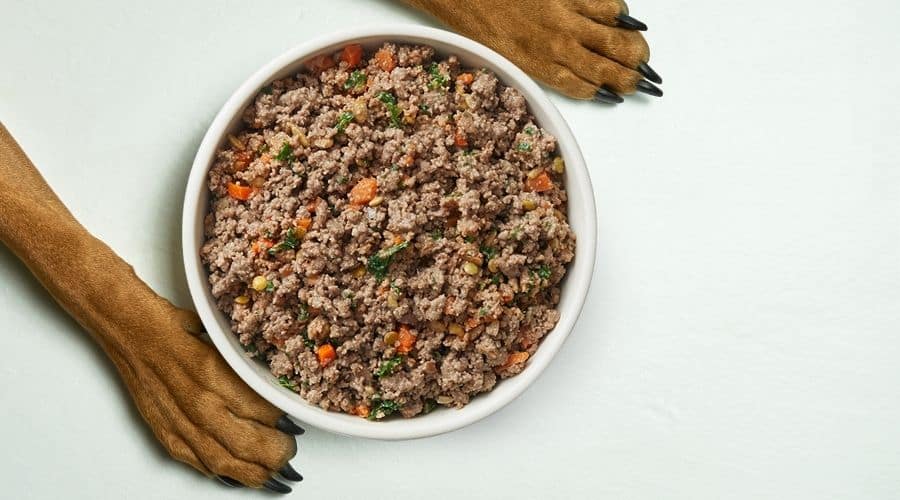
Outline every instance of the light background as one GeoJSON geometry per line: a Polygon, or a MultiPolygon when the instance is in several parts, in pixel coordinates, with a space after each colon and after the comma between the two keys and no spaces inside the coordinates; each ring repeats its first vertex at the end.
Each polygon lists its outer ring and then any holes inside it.
{"type": "MultiPolygon", "coordinates": [[[[312,430],[301,438],[297,466],[308,479],[296,488],[294,498],[760,499],[900,499],[900,315],[900,4],[893,0],[749,2],[633,0],[631,14],[648,23],[653,65],[665,78],[664,99],[635,98],[614,109],[552,96],[580,140],[592,172],[601,224],[599,256],[591,294],[576,330],[548,370],[521,398],[485,421],[442,437],[396,444],[352,439],[312,430]]],[[[153,1],[126,8],[128,2],[0,0],[0,117],[82,223],[121,254],[153,288],[182,305],[190,304],[178,253],[181,198],[191,158],[215,112],[239,82],[269,59],[301,41],[339,29],[379,22],[430,22],[384,0],[153,1]]],[[[5,355],[0,363],[0,496],[7,498],[263,498],[263,493],[226,490],[165,457],[132,409],[108,362],[5,249],[0,248],[0,337],[5,355]]]]}

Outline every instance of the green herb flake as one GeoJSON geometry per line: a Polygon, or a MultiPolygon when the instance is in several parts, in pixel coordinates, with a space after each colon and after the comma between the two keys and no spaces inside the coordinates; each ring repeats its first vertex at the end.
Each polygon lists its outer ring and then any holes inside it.
{"type": "Polygon", "coordinates": [[[271,281],[267,281],[265,291],[270,293],[274,291],[276,287],[275,283],[271,281]]]}
{"type": "Polygon", "coordinates": [[[299,239],[294,228],[290,228],[286,233],[283,241],[282,241],[268,250],[268,253],[273,256],[279,252],[290,249],[295,251],[299,245],[299,239]]]}
{"type": "Polygon", "coordinates": [[[353,70],[344,84],[343,88],[346,90],[353,89],[357,89],[363,87],[367,82],[367,76],[365,72],[360,70],[353,70]]]}
{"type": "Polygon", "coordinates": [[[434,90],[442,88],[448,84],[449,78],[441,73],[440,69],[437,63],[432,62],[429,66],[427,71],[432,76],[428,84],[428,89],[434,90]]]}
{"type": "Polygon", "coordinates": [[[290,379],[286,376],[282,376],[278,378],[278,383],[283,387],[296,392],[297,387],[295,383],[290,379]]]}
{"type": "Polygon", "coordinates": [[[377,378],[381,378],[392,374],[398,365],[399,366],[402,362],[404,357],[400,356],[394,356],[394,357],[382,362],[378,369],[376,370],[375,374],[377,378]]]}
{"type": "Polygon", "coordinates": [[[369,258],[367,266],[368,271],[380,281],[386,277],[388,269],[395,254],[409,246],[409,242],[408,240],[395,245],[391,246],[376,253],[369,258]]]}
{"type": "Polygon", "coordinates": [[[440,229],[433,229],[435,230],[431,231],[430,236],[432,240],[436,241],[443,238],[443,231],[440,229]]]}
{"type": "Polygon", "coordinates": [[[273,87],[270,85],[266,85],[261,89],[261,93],[267,95],[271,95],[273,92],[273,87]]]}
{"type": "Polygon", "coordinates": [[[480,251],[483,254],[486,261],[490,261],[492,259],[496,256],[498,252],[496,248],[489,246],[481,246],[480,251]]]}
{"type": "Polygon", "coordinates": [[[348,125],[353,121],[354,117],[352,113],[346,111],[340,114],[337,124],[334,126],[338,133],[343,133],[348,125]]]}
{"type": "Polygon", "coordinates": [[[383,400],[379,398],[372,399],[373,404],[368,417],[369,420],[375,420],[387,417],[400,410],[400,405],[392,400],[383,400]]]}
{"type": "Polygon", "coordinates": [[[527,135],[532,136],[535,134],[535,128],[531,126],[528,126],[524,128],[524,131],[527,135]]]}
{"type": "Polygon", "coordinates": [[[302,303],[298,306],[298,310],[297,319],[301,322],[305,322],[309,320],[309,310],[307,304],[302,303]]]}
{"type": "Polygon", "coordinates": [[[419,110],[426,114],[430,115],[430,109],[428,105],[424,104],[419,104],[418,106],[419,110]]]}
{"type": "Polygon", "coordinates": [[[500,274],[494,274],[490,280],[491,284],[495,285],[499,285],[501,280],[501,278],[500,274]]]}
{"type": "Polygon", "coordinates": [[[532,145],[526,142],[520,142],[516,147],[517,151],[524,152],[530,152],[532,149],[532,145]]]}
{"type": "Polygon", "coordinates": [[[316,349],[316,342],[309,338],[307,328],[306,330],[305,326],[301,333],[301,336],[303,340],[304,345],[308,348],[312,350],[316,349]]]}
{"type": "Polygon", "coordinates": [[[281,148],[279,152],[276,156],[276,159],[282,162],[289,162],[293,161],[294,157],[293,152],[293,148],[288,143],[284,143],[281,148]]]}
{"type": "Polygon", "coordinates": [[[466,236],[465,235],[464,240],[466,243],[473,243],[475,240],[476,239],[472,236],[466,236]]]}
{"type": "Polygon", "coordinates": [[[425,401],[424,405],[423,414],[427,414],[431,412],[438,406],[436,401],[432,399],[429,399],[425,401]]]}
{"type": "Polygon", "coordinates": [[[397,99],[392,93],[383,91],[378,94],[377,97],[382,103],[384,103],[390,114],[391,125],[396,128],[402,128],[402,111],[397,104],[397,99]]]}
{"type": "Polygon", "coordinates": [[[481,307],[479,310],[479,316],[482,317],[483,317],[487,315],[489,311],[487,307],[481,307]]]}
{"type": "Polygon", "coordinates": [[[551,269],[545,264],[544,264],[539,267],[537,271],[537,275],[542,279],[547,280],[551,277],[552,273],[551,269]]]}

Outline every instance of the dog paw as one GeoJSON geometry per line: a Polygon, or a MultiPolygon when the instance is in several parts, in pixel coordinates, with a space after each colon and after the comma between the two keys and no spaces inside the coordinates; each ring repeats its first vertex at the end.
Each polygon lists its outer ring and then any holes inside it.
{"type": "Polygon", "coordinates": [[[114,359],[139,410],[157,438],[172,457],[229,486],[244,486],[268,489],[275,492],[288,493],[292,489],[278,478],[299,482],[302,478],[288,462],[297,452],[296,436],[305,432],[282,412],[259,396],[234,373],[215,349],[195,335],[200,323],[193,313],[167,306],[164,313],[154,312],[155,325],[152,332],[129,337],[141,340],[115,351],[114,359]]]}
{"type": "Polygon", "coordinates": [[[662,84],[662,79],[648,64],[650,56],[649,48],[641,32],[648,28],[645,24],[631,16],[623,0],[497,0],[461,3],[449,0],[423,1],[411,0],[412,4],[424,8],[460,32],[498,51],[535,78],[570,97],[614,104],[622,102],[622,95],[640,92],[659,97],[664,93],[653,83],[662,84]]]}

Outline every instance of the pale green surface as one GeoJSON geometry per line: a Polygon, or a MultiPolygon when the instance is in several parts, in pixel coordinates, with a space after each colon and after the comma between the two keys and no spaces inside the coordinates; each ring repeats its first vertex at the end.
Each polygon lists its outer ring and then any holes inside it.
{"type": "MultiPolygon", "coordinates": [[[[612,499],[703,498],[895,498],[900,488],[900,173],[897,2],[886,0],[855,2],[788,1],[770,5],[702,0],[634,1],[630,11],[649,24],[654,66],[666,78],[664,100],[636,99],[613,110],[552,96],[570,123],[592,168],[601,220],[600,253],[595,282],[581,322],[548,371],[520,399],[486,421],[443,437],[404,443],[385,443],[343,438],[313,430],[301,439],[298,467],[307,477],[294,498],[608,498],[612,499]]],[[[122,2],[0,1],[0,116],[82,223],[122,254],[153,287],[182,305],[189,304],[179,254],[180,197],[195,149],[219,105],[249,73],[288,47],[317,35],[366,23],[424,21],[386,2],[360,0],[224,2],[154,1],[129,11],[122,2]]],[[[227,491],[162,456],[111,376],[114,372],[73,323],[60,313],[6,250],[0,249],[0,320],[6,356],[0,366],[0,483],[4,498],[254,498],[262,495],[227,491]]]]}

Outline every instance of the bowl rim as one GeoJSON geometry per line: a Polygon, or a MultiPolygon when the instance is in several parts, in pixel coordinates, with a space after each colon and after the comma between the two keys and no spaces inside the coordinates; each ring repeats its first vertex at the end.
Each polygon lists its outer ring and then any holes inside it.
{"type": "MultiPolygon", "coordinates": [[[[494,413],[514,400],[540,376],[563,345],[581,314],[590,286],[595,261],[597,237],[596,207],[590,176],[580,149],[569,126],[541,88],[518,67],[491,49],[472,40],[444,30],[409,24],[389,24],[343,30],[314,38],[287,50],[250,75],[225,102],[205,133],[191,167],[185,193],[182,217],[182,251],[186,277],[192,300],[213,344],[229,365],[256,393],[294,418],[321,429],[343,435],[386,440],[414,439],[446,433],[472,424],[494,413]],[[252,361],[235,345],[236,339],[230,328],[220,328],[223,315],[212,298],[207,273],[199,258],[203,237],[203,221],[207,211],[206,178],[216,151],[236,119],[260,88],[310,57],[336,47],[366,39],[451,46],[456,50],[487,61],[487,65],[504,84],[517,88],[525,97],[530,110],[542,127],[552,129],[566,162],[566,190],[570,193],[577,191],[582,202],[577,215],[584,220],[576,234],[576,255],[566,274],[565,293],[571,293],[569,313],[563,314],[522,372],[499,383],[488,393],[478,395],[462,409],[443,409],[411,419],[397,419],[387,422],[372,422],[360,418],[324,410],[305,401],[298,395],[267,380],[251,365],[252,361]]],[[[568,220],[573,221],[573,208],[570,200],[568,220]]]]}

